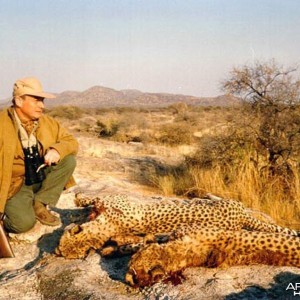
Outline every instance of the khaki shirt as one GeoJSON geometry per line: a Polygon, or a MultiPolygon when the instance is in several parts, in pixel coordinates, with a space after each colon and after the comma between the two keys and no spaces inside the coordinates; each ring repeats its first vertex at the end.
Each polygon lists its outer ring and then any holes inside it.
{"type": "Polygon", "coordinates": [[[12,169],[12,177],[10,186],[7,198],[8,199],[10,198],[18,192],[22,185],[25,177],[25,176],[24,155],[20,140],[18,140],[16,147],[16,151],[14,157],[12,169]]]}

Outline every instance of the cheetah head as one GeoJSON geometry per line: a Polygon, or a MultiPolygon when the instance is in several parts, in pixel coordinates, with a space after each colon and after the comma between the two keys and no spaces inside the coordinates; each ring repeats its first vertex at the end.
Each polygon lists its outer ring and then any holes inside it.
{"type": "Polygon", "coordinates": [[[90,248],[89,244],[84,242],[85,239],[85,235],[83,231],[83,228],[79,225],[71,224],[73,225],[66,229],[61,238],[58,246],[55,250],[55,253],[59,256],[63,256],[63,257],[71,259],[82,258],[86,257],[87,254],[90,248]]]}
{"type": "Polygon", "coordinates": [[[168,278],[165,269],[165,263],[163,259],[161,247],[157,244],[151,244],[142,250],[133,255],[127,272],[125,278],[126,283],[132,286],[137,287],[142,287],[149,286],[163,279],[168,278]]]}
{"type": "Polygon", "coordinates": [[[101,248],[104,244],[111,236],[116,234],[116,228],[111,224],[107,224],[105,216],[99,216],[95,220],[85,223],[81,225],[75,225],[66,228],[59,242],[59,244],[55,251],[57,255],[72,259],[77,258],[85,258],[91,249],[97,250],[101,248]]]}

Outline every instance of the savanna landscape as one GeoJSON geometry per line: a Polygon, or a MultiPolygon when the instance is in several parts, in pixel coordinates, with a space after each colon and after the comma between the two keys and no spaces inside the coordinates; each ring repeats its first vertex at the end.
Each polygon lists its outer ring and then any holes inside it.
{"type": "Polygon", "coordinates": [[[10,238],[16,258],[0,260],[0,299],[257,299],[286,299],[293,296],[293,290],[286,290],[287,286],[300,281],[300,270],[295,267],[255,265],[225,268],[189,268],[183,271],[182,283],[161,282],[142,289],[131,288],[123,281],[129,257],[102,258],[97,251],[90,253],[86,259],[70,260],[55,256],[55,249],[64,230],[71,223],[79,224],[87,221],[90,213],[89,208],[77,208],[73,201],[76,193],[81,192],[91,196],[98,196],[116,193],[127,194],[143,203],[174,199],[181,201],[196,198],[206,198],[210,195],[242,202],[257,217],[265,221],[300,231],[300,156],[300,83],[295,77],[293,68],[283,68],[272,62],[234,68],[223,84],[225,95],[214,100],[196,103],[195,99],[169,95],[149,95],[142,106],[137,100],[144,96],[138,92],[126,92],[127,101],[120,105],[113,101],[113,93],[122,101],[121,94],[101,88],[100,97],[96,88],[90,90],[89,96],[71,92],[58,95],[59,102],[50,104],[45,113],[57,119],[78,139],[80,147],[75,175],[77,186],[63,193],[57,207],[52,210],[60,214],[63,222],[62,226],[54,229],[37,223],[34,229],[27,233],[18,235],[11,234],[10,238]],[[104,105],[89,105],[89,98],[97,104],[97,97],[105,99],[104,105]],[[130,105],[130,99],[135,99],[134,104],[130,105]]]}

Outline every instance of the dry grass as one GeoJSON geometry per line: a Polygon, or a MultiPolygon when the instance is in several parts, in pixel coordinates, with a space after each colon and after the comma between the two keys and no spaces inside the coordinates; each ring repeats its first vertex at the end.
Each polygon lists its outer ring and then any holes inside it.
{"type": "Polygon", "coordinates": [[[186,173],[186,169],[183,169],[181,165],[181,168],[170,168],[168,173],[162,174],[152,172],[149,177],[151,184],[160,190],[164,194],[162,195],[168,196],[188,194],[189,192],[194,178],[190,174],[186,173]]]}
{"type": "Polygon", "coordinates": [[[300,205],[298,199],[300,199],[299,187],[300,182],[297,168],[293,170],[295,176],[287,182],[285,179],[280,177],[270,178],[266,172],[260,172],[250,161],[246,161],[242,164],[225,170],[220,165],[210,169],[202,168],[187,165],[184,173],[178,174],[171,172],[170,174],[162,176],[157,176],[157,179],[153,181],[160,190],[166,195],[186,195],[202,197],[209,193],[217,195],[224,198],[229,198],[238,200],[244,203],[247,207],[267,213],[279,224],[292,227],[296,229],[300,229],[299,216],[300,218],[300,205]]]}
{"type": "Polygon", "coordinates": [[[222,145],[222,134],[235,118],[239,118],[239,108],[188,107],[182,104],[165,108],[139,109],[135,108],[116,108],[96,110],[82,110],[75,108],[54,108],[50,114],[63,120],[65,126],[81,132],[85,132],[94,136],[120,142],[127,143],[131,141],[140,142],[147,145],[144,149],[152,149],[147,155],[167,157],[165,153],[160,150],[154,151],[153,149],[168,148],[177,157],[181,147],[197,148],[199,144],[208,146],[201,153],[202,165],[199,161],[199,153],[195,152],[195,161],[187,163],[181,162],[179,166],[168,168],[166,172],[161,173],[154,170],[147,175],[146,181],[166,196],[179,195],[186,197],[202,196],[209,193],[242,201],[248,207],[262,211],[268,214],[280,224],[300,229],[299,221],[300,213],[300,185],[299,170],[296,164],[292,169],[292,176],[288,179],[283,176],[270,177],[261,167],[264,163],[261,158],[261,165],[254,165],[249,150],[245,148],[243,143],[240,145],[236,157],[231,150],[225,153],[226,145],[222,145]],[[226,155],[232,155],[227,163],[217,163],[226,155]],[[219,151],[218,157],[214,152],[217,147],[223,147],[225,151],[219,151]],[[213,138],[221,133],[221,139],[217,140],[213,138]],[[215,160],[213,164],[209,164],[211,157],[215,160]],[[207,164],[203,164],[206,160],[207,164]]]}

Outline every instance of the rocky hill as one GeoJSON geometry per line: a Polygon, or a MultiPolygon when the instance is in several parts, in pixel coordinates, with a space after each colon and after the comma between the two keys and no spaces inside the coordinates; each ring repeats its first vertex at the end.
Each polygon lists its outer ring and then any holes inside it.
{"type": "MultiPolygon", "coordinates": [[[[101,107],[108,107],[121,106],[125,107],[140,106],[150,106],[154,107],[167,106],[174,103],[183,102],[189,105],[204,106],[230,106],[239,104],[240,101],[232,95],[223,95],[216,97],[197,97],[179,94],[157,93],[145,93],[138,90],[117,90],[100,86],[94,86],[82,92],[76,91],[67,91],[57,94],[57,99],[46,100],[47,107],[50,107],[62,105],[71,105],[81,107],[88,107],[92,108],[101,107]]],[[[0,101],[0,107],[6,106],[10,105],[10,99],[7,99],[0,101]]]]}
{"type": "Polygon", "coordinates": [[[56,99],[47,101],[47,106],[68,105],[73,105],[81,107],[101,107],[124,106],[166,106],[178,102],[184,102],[191,105],[216,106],[223,106],[234,105],[239,102],[236,98],[230,95],[226,95],[215,97],[205,97],[207,98],[174,94],[160,93],[146,93],[136,90],[122,90],[118,91],[113,89],[99,86],[95,86],[83,92],[65,92],[58,94],[56,99]]]}

